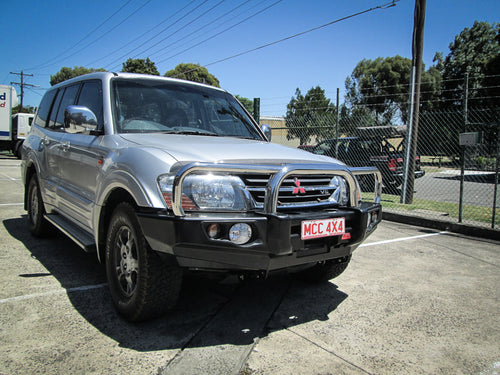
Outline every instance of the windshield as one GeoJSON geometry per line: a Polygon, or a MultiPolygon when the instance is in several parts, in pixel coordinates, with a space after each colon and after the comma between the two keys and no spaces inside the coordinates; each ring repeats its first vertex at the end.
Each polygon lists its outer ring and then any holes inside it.
{"type": "Polygon", "coordinates": [[[222,136],[230,136],[262,140],[261,136],[239,103],[228,93],[208,87],[196,86],[173,82],[143,79],[114,79],[113,84],[113,111],[117,133],[159,133],[222,136]]]}

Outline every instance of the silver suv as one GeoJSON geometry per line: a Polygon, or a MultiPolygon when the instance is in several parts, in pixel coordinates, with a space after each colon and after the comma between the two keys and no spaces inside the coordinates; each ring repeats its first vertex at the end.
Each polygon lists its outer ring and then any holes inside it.
{"type": "Polygon", "coordinates": [[[45,236],[49,225],[55,226],[87,251],[95,251],[100,261],[105,263],[109,286],[115,307],[127,320],[140,321],[161,314],[176,304],[184,272],[188,270],[223,271],[267,276],[271,271],[286,270],[312,281],[325,281],[337,276],[345,270],[355,248],[374,230],[381,219],[380,192],[381,174],[374,168],[349,168],[335,159],[270,143],[270,128],[260,128],[237,100],[224,90],[190,82],[145,75],[118,73],[94,73],[63,82],[47,91],[41,102],[30,133],[23,147],[22,175],[25,187],[25,208],[28,212],[30,230],[34,236],[45,236]],[[376,183],[373,203],[362,201],[356,175],[360,174],[374,174],[376,183]]]}

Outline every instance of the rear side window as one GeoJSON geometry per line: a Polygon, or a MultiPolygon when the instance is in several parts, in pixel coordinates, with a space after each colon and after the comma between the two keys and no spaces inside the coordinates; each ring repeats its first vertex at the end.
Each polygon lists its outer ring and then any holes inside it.
{"type": "Polygon", "coordinates": [[[43,97],[36,115],[35,124],[42,127],[45,127],[47,123],[48,117],[54,98],[56,94],[57,90],[51,90],[46,93],[43,97]]]}

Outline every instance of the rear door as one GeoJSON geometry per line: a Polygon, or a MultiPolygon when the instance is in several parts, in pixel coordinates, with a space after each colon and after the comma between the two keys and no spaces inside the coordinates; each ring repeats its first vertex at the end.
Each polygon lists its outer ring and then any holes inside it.
{"type": "MultiPolygon", "coordinates": [[[[60,197],[66,215],[70,216],[72,220],[85,229],[91,231],[92,214],[96,198],[96,186],[106,151],[101,145],[102,137],[91,134],[83,128],[74,129],[66,128],[63,142],[61,162],[61,180],[60,197]]],[[[103,128],[103,106],[101,80],[83,81],[76,105],[87,107],[93,111],[98,120],[98,130],[103,128]]]]}

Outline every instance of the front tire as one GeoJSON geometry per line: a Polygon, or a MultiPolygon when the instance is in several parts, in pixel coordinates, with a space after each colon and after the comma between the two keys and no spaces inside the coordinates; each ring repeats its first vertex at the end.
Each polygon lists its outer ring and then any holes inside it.
{"type": "Polygon", "coordinates": [[[106,244],[106,269],[108,281],[113,302],[119,314],[129,321],[143,321],[163,314],[170,309],[174,307],[177,302],[182,281],[182,271],[179,267],[164,264],[158,254],[150,248],[143,234],[135,211],[129,203],[121,203],[115,209],[110,222],[106,244]]]}

